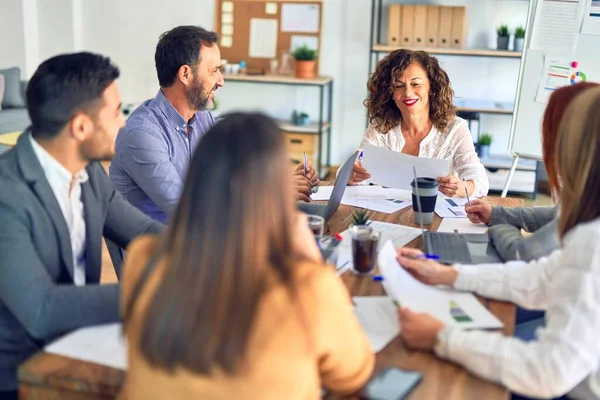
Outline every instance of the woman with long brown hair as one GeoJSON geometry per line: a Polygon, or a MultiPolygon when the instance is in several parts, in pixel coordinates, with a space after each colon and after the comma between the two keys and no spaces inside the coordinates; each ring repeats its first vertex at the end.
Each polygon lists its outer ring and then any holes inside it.
{"type": "Polygon", "coordinates": [[[502,384],[519,395],[541,398],[551,398],[565,395],[574,399],[600,399],[600,347],[598,337],[600,330],[600,212],[600,102],[600,87],[594,87],[578,95],[569,105],[561,122],[554,157],[560,182],[558,234],[562,248],[546,258],[530,262],[516,261],[506,264],[444,266],[432,260],[421,261],[413,258],[420,252],[405,248],[398,250],[398,262],[421,281],[433,285],[447,285],[460,290],[471,291],[482,296],[512,302],[527,308],[546,309],[546,326],[537,330],[536,339],[528,342],[497,333],[465,330],[449,326],[426,314],[415,313],[405,308],[399,310],[402,337],[408,346],[417,349],[434,351],[438,356],[461,364],[477,375],[502,384]]]}
{"type": "Polygon", "coordinates": [[[273,399],[319,399],[322,386],[341,393],[356,391],[367,381],[373,369],[374,355],[357,320],[346,288],[332,268],[325,265],[305,218],[295,210],[294,190],[284,165],[288,162],[284,138],[276,124],[264,115],[239,113],[226,116],[211,129],[199,144],[190,166],[181,200],[167,232],[161,237],[143,237],[130,246],[123,272],[122,308],[125,332],[129,343],[126,394],[130,399],[233,399],[250,398],[273,399]]]}
{"type": "MultiPolygon", "coordinates": [[[[466,179],[469,195],[477,197],[486,195],[490,186],[485,170],[476,153],[468,126],[467,121],[457,116],[453,99],[454,95],[448,75],[439,64],[438,60],[425,52],[400,49],[392,52],[379,62],[368,83],[369,97],[364,101],[368,111],[369,124],[360,147],[368,144],[419,157],[453,160],[450,175],[438,177],[439,190],[447,196],[466,196],[462,179],[466,179]]],[[[350,179],[350,184],[356,184],[371,177],[360,163],[356,163],[350,179]]]]}

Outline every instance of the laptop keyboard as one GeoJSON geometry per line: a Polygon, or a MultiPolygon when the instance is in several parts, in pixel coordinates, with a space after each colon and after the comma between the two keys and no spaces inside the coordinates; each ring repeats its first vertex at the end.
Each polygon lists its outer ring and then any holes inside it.
{"type": "Polygon", "coordinates": [[[314,215],[316,215],[324,217],[326,212],[327,206],[326,204],[320,204],[300,202],[297,202],[298,210],[299,210],[307,214],[314,215]]]}
{"type": "Polygon", "coordinates": [[[427,251],[430,253],[439,255],[441,260],[454,262],[457,263],[469,263],[472,261],[465,236],[457,233],[429,232],[423,232],[427,237],[428,245],[432,248],[427,251]]]}

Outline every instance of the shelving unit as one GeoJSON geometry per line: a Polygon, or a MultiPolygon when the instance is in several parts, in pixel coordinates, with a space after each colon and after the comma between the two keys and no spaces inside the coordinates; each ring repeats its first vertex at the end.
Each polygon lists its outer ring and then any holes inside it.
{"type": "Polygon", "coordinates": [[[296,86],[307,86],[317,88],[319,97],[319,113],[317,121],[308,125],[295,125],[288,121],[278,121],[279,126],[286,135],[291,158],[294,163],[301,163],[305,151],[309,160],[316,168],[321,179],[325,178],[329,172],[331,159],[331,125],[332,113],[333,79],[326,76],[322,76],[311,79],[300,79],[292,76],[274,75],[249,75],[239,74],[237,75],[224,75],[225,82],[231,82],[296,86]],[[327,99],[325,99],[325,92],[327,92],[327,99]]]}

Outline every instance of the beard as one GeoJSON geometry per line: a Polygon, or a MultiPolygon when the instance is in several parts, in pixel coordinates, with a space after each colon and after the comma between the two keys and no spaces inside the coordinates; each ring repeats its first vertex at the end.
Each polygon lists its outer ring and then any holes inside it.
{"type": "Polygon", "coordinates": [[[111,161],[115,155],[114,142],[110,142],[108,140],[101,140],[100,133],[95,133],[93,137],[89,138],[81,143],[80,150],[81,157],[88,162],[103,161],[111,161]]]}
{"type": "Polygon", "coordinates": [[[186,95],[189,105],[194,109],[199,111],[207,109],[210,106],[212,106],[211,93],[205,93],[205,90],[201,82],[195,77],[190,87],[186,93],[186,95]]]}

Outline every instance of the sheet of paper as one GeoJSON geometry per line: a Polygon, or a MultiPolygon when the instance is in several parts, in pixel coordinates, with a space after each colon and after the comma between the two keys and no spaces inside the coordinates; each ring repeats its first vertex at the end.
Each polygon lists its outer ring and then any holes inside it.
{"type": "Polygon", "coordinates": [[[482,223],[476,224],[470,222],[468,218],[444,218],[441,223],[437,230],[439,232],[450,232],[482,234],[488,230],[488,226],[482,223]]]}
{"type": "Polygon", "coordinates": [[[250,43],[249,56],[255,58],[275,58],[276,56],[278,25],[278,20],[272,19],[252,18],[250,22],[250,43]]]}
{"type": "Polygon", "coordinates": [[[411,206],[411,202],[403,200],[389,199],[367,199],[347,198],[343,198],[341,203],[346,205],[363,208],[379,212],[390,214],[394,213],[407,207],[411,206]]]}
{"type": "Polygon", "coordinates": [[[411,190],[410,185],[414,178],[413,171],[414,166],[418,177],[428,177],[435,178],[448,175],[451,167],[451,160],[443,160],[417,157],[374,146],[368,144],[363,147],[363,158],[362,162],[364,167],[371,174],[371,181],[379,185],[398,189],[411,190]]]}
{"type": "MultiPolygon", "coordinates": [[[[371,221],[367,224],[370,226],[376,231],[381,233],[379,248],[383,247],[383,244],[389,241],[397,248],[402,247],[406,245],[421,235],[422,233],[420,229],[406,226],[378,221],[371,221]]],[[[337,267],[349,269],[353,266],[352,257],[352,242],[350,230],[346,230],[341,233],[342,241],[339,245],[338,252],[337,267]]]]}
{"type": "Polygon", "coordinates": [[[231,13],[222,13],[221,23],[224,25],[225,24],[233,24],[233,14],[231,13]]]}
{"type": "Polygon", "coordinates": [[[352,297],[356,306],[355,311],[356,316],[365,332],[374,352],[378,352],[382,350],[399,334],[400,330],[397,315],[397,309],[390,297],[384,296],[367,296],[363,297],[352,297]]]}
{"type": "Polygon", "coordinates": [[[583,0],[539,0],[537,5],[536,16],[533,22],[532,38],[530,44],[531,49],[558,54],[569,55],[574,53],[577,41],[577,35],[579,30],[580,18],[580,8],[583,4],[583,0]]]}
{"type": "Polygon", "coordinates": [[[281,28],[282,32],[313,33],[319,33],[319,22],[320,6],[313,4],[300,4],[284,3],[281,7],[281,28]]]}
{"type": "Polygon", "coordinates": [[[382,189],[386,199],[404,200],[410,202],[412,202],[412,191],[408,190],[391,188],[384,188],[382,189]]]}
{"type": "Polygon", "coordinates": [[[233,35],[234,29],[232,24],[223,24],[221,28],[221,34],[224,35],[233,35]]]}
{"type": "Polygon", "coordinates": [[[584,17],[580,33],[586,35],[600,35],[600,0],[588,0],[588,4],[584,14],[584,17]]]}
{"type": "Polygon", "coordinates": [[[541,103],[547,104],[550,96],[553,91],[559,88],[570,84],[571,61],[567,58],[545,56],[544,65],[537,92],[535,101],[541,103]]]}
{"type": "Polygon", "coordinates": [[[447,198],[447,197],[438,195],[436,202],[435,208],[435,212],[439,217],[444,218],[467,218],[464,204],[466,204],[466,199],[464,199],[464,203],[461,198],[447,198]]]}
{"type": "Polygon", "coordinates": [[[223,35],[220,40],[219,45],[222,47],[232,47],[232,36],[227,35],[223,35]]]}
{"type": "Polygon", "coordinates": [[[278,9],[277,5],[278,4],[273,2],[269,2],[265,4],[265,14],[272,15],[273,15],[277,14],[278,9]]]}
{"type": "Polygon", "coordinates": [[[49,353],[52,353],[71,358],[89,362],[123,370],[127,370],[127,357],[126,346],[122,332],[122,325],[119,323],[115,323],[79,329],[62,337],[51,343],[45,346],[44,350],[49,353]]]}
{"type": "Polygon", "coordinates": [[[319,45],[318,37],[313,36],[291,35],[291,51],[294,51],[295,49],[304,45],[313,50],[318,51],[319,45]]]}
{"type": "Polygon", "coordinates": [[[234,11],[234,3],[231,1],[223,1],[222,6],[222,12],[228,12],[230,13],[234,11]]]}
{"type": "Polygon", "coordinates": [[[500,328],[504,325],[481,304],[473,294],[461,292],[451,289],[429,286],[417,280],[396,261],[396,252],[394,246],[390,241],[382,246],[378,256],[378,264],[384,278],[383,284],[387,292],[402,306],[407,307],[413,311],[427,313],[447,324],[464,329],[477,329],[500,328]]]}

